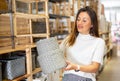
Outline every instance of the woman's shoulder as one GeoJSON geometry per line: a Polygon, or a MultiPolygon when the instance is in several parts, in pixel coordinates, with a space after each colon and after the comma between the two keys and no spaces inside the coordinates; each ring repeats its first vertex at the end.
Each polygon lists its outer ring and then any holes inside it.
{"type": "Polygon", "coordinates": [[[105,44],[105,40],[99,37],[98,37],[95,39],[99,42],[97,43],[104,44],[105,44]]]}

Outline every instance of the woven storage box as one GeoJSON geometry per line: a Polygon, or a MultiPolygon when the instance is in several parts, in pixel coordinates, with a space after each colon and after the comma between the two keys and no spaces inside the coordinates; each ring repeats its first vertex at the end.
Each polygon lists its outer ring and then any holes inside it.
{"type": "Polygon", "coordinates": [[[43,39],[39,40],[36,44],[37,44],[37,50],[39,55],[41,55],[50,51],[52,51],[58,49],[59,49],[59,45],[57,41],[57,38],[52,37],[48,39],[43,39]]]}
{"type": "Polygon", "coordinates": [[[32,32],[33,34],[42,33],[46,33],[46,22],[32,22],[32,32]]]}
{"type": "Polygon", "coordinates": [[[56,38],[55,37],[51,37],[53,38],[45,39],[41,40],[37,42],[37,46],[38,54],[39,54],[38,58],[37,58],[41,68],[43,72],[43,73],[48,74],[46,73],[51,73],[66,66],[66,63],[61,50],[60,51],[59,46],[56,38]]]}
{"type": "Polygon", "coordinates": [[[1,67],[2,67],[0,62],[0,80],[1,81],[2,81],[2,68],[1,67]]]}
{"type": "Polygon", "coordinates": [[[2,68],[3,66],[2,71],[3,79],[7,79],[11,80],[15,78],[25,74],[25,57],[21,56],[16,56],[12,57],[6,58],[0,60],[2,63],[2,68]]]}

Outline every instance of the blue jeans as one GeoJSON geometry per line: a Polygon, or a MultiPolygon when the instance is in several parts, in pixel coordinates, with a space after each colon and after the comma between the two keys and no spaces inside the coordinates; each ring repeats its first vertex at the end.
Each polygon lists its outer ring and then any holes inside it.
{"type": "Polygon", "coordinates": [[[63,81],[92,81],[92,79],[83,77],[73,74],[65,74],[62,80],[63,81]]]}

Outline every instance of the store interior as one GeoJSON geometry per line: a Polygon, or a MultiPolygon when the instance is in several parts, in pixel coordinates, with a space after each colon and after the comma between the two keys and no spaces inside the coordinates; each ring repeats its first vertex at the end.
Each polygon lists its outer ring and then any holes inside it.
{"type": "MultiPolygon", "coordinates": [[[[96,74],[97,74],[96,77],[97,81],[119,81],[120,73],[119,69],[120,67],[120,0],[0,0],[0,81],[62,81],[63,72],[61,68],[59,71],[56,71],[48,74],[44,74],[37,59],[39,55],[37,51],[37,47],[36,42],[43,39],[48,39],[55,36],[59,45],[67,35],[71,33],[72,29],[72,28],[75,24],[75,18],[78,10],[86,6],[90,6],[96,13],[98,18],[99,28],[99,32],[100,38],[102,38],[105,42],[106,46],[105,48],[105,52],[103,60],[103,65],[96,74]]],[[[44,45],[42,49],[45,49],[44,45]]]]}

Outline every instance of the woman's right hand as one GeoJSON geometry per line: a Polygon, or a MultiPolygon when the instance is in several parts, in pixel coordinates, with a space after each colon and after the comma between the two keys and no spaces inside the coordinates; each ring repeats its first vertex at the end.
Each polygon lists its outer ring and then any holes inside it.
{"type": "Polygon", "coordinates": [[[67,65],[64,69],[65,71],[70,70],[76,70],[77,68],[77,64],[75,64],[67,60],[66,61],[67,65]]]}

